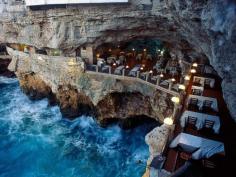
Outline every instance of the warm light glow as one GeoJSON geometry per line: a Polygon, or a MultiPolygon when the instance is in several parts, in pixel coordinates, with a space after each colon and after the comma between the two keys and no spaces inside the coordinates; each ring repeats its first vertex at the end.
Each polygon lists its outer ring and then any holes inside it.
{"type": "Polygon", "coordinates": [[[152,69],[151,71],[150,69],[149,73],[153,73],[152,69]]]}
{"type": "Polygon", "coordinates": [[[132,50],[135,51],[134,47],[132,50]]]}
{"type": "Polygon", "coordinates": [[[116,66],[116,63],[113,63],[113,66],[116,66]]]}
{"type": "Polygon", "coordinates": [[[127,65],[126,68],[127,69],[130,67],[127,65]]]}
{"type": "Polygon", "coordinates": [[[139,69],[143,70],[145,68],[142,67],[139,69]]]}
{"type": "Polygon", "coordinates": [[[196,74],[196,69],[191,69],[190,72],[194,74],[195,72],[196,74]]]}
{"type": "Polygon", "coordinates": [[[96,57],[99,58],[100,56],[99,52],[97,55],[96,53],[96,57]]]}
{"type": "Polygon", "coordinates": [[[148,50],[146,48],[142,51],[146,52],[148,50]]]}
{"type": "Polygon", "coordinates": [[[44,59],[40,56],[38,56],[38,60],[44,61],[44,59]]]}
{"type": "Polygon", "coordinates": [[[111,50],[113,49],[109,49],[109,52],[113,51],[111,50]]]}
{"type": "Polygon", "coordinates": [[[68,66],[72,66],[76,65],[75,59],[74,58],[70,58],[68,62],[68,66]]]}
{"type": "Polygon", "coordinates": [[[180,84],[178,88],[182,90],[185,90],[186,89],[185,85],[180,84]]]}
{"type": "Polygon", "coordinates": [[[165,76],[161,73],[160,76],[161,78],[165,76]]]}
{"type": "Polygon", "coordinates": [[[190,76],[186,75],[184,79],[188,81],[190,80],[190,76]]]}
{"type": "Polygon", "coordinates": [[[192,63],[194,64],[191,66],[196,67],[199,65],[197,63],[192,63]]]}
{"type": "Polygon", "coordinates": [[[162,52],[161,50],[161,55],[165,54],[164,53],[164,49],[162,52]]]}
{"type": "Polygon", "coordinates": [[[169,117],[168,117],[164,119],[164,124],[171,126],[169,125],[173,125],[173,119],[169,117]]]}
{"type": "Polygon", "coordinates": [[[172,96],[171,101],[175,103],[179,103],[180,101],[179,97],[173,97],[172,96]]]}
{"type": "Polygon", "coordinates": [[[172,78],[171,81],[174,82],[176,81],[175,78],[172,78]]]}

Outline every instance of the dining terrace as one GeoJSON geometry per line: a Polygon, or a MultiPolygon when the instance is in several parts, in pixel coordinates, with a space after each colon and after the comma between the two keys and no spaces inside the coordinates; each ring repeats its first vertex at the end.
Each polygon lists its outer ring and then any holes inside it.
{"type": "Polygon", "coordinates": [[[155,74],[153,70],[148,71],[148,70],[144,71],[143,66],[140,64],[135,65],[133,68],[128,67],[130,66],[124,65],[113,65],[115,64],[109,65],[103,61],[97,63],[99,64],[95,65],[87,64],[86,67],[86,71],[98,73],[106,74],[110,76],[114,76],[124,78],[130,78],[130,79],[134,78],[139,80],[143,82],[158,88],[161,88],[165,90],[169,90],[172,93],[176,93],[173,95],[178,95],[182,93],[183,89],[181,86],[182,85],[176,77],[176,79],[167,74],[163,73],[157,74],[156,72],[155,74]]]}

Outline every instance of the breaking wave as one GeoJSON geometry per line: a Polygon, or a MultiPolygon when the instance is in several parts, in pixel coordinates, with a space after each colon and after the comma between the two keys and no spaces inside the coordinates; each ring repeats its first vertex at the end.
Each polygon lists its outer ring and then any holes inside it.
{"type": "Polygon", "coordinates": [[[48,100],[35,101],[31,101],[21,92],[17,80],[0,77],[0,177],[138,177],[142,176],[145,170],[145,164],[148,157],[148,148],[144,141],[144,136],[151,129],[149,125],[143,125],[131,130],[122,130],[116,125],[105,128],[100,127],[92,117],[87,117],[83,116],[73,121],[62,119],[58,106],[52,107],[48,106],[48,100]],[[144,163],[136,163],[141,161],[144,163]]]}

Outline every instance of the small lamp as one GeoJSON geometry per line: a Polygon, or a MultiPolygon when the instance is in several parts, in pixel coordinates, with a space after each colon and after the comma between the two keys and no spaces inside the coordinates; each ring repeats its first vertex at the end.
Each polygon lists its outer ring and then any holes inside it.
{"type": "Polygon", "coordinates": [[[175,96],[171,98],[172,99],[170,100],[176,104],[178,104],[180,101],[179,97],[175,97],[175,96]]]}
{"type": "Polygon", "coordinates": [[[196,69],[192,69],[189,71],[193,74],[196,73],[196,69]]]}
{"type": "Polygon", "coordinates": [[[164,119],[164,124],[169,126],[173,125],[173,119],[169,117],[168,117],[164,119]]]}
{"type": "Polygon", "coordinates": [[[198,67],[198,64],[197,63],[193,63],[192,66],[194,67],[198,67]]]}
{"type": "Polygon", "coordinates": [[[188,75],[186,75],[184,79],[187,81],[191,80],[190,79],[190,76],[188,75]]]}
{"type": "Polygon", "coordinates": [[[186,89],[185,85],[180,84],[178,88],[181,90],[185,90],[186,89]]]}

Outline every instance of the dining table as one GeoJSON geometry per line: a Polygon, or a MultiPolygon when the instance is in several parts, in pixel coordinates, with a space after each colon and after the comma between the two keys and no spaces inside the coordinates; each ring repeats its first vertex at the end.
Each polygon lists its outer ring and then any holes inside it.
{"type": "Polygon", "coordinates": [[[133,76],[136,77],[137,76],[137,72],[140,70],[141,66],[142,65],[136,65],[134,68],[133,67],[129,73],[129,76],[133,76]]]}
{"type": "Polygon", "coordinates": [[[116,74],[121,75],[124,68],[125,68],[124,65],[120,65],[122,66],[118,66],[115,70],[114,73],[116,74]]]}
{"type": "Polygon", "coordinates": [[[221,142],[193,135],[185,133],[181,133],[170,143],[169,147],[172,148],[181,147],[182,150],[191,154],[192,159],[197,160],[205,158],[209,158],[215,154],[223,154],[225,153],[224,144],[221,142]]]}
{"type": "Polygon", "coordinates": [[[214,124],[212,128],[216,134],[218,134],[220,130],[221,125],[220,121],[220,117],[213,115],[206,114],[192,111],[185,110],[180,119],[180,123],[182,128],[184,128],[186,126],[188,119],[188,117],[192,117],[196,118],[196,122],[195,127],[196,125],[197,130],[199,130],[203,128],[206,120],[214,122],[214,124]]]}

